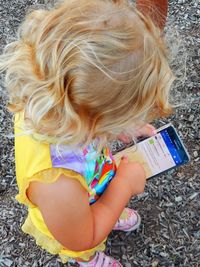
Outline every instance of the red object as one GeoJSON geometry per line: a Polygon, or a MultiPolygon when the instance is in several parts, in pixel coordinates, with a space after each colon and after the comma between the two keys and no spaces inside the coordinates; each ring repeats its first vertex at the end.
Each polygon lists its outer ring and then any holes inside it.
{"type": "Polygon", "coordinates": [[[138,10],[146,16],[149,16],[162,31],[166,23],[167,14],[168,10],[168,0],[137,0],[136,2],[136,6],[138,10]]]}

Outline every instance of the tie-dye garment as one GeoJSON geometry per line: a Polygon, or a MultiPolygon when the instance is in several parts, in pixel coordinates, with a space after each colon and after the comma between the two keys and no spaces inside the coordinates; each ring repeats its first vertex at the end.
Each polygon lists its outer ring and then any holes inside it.
{"type": "Polygon", "coordinates": [[[62,145],[57,149],[55,145],[50,145],[50,150],[52,163],[52,167],[57,168],[63,168],[72,170],[81,174],[85,179],[88,186],[90,190],[89,197],[89,203],[92,204],[97,200],[104,191],[111,180],[114,176],[116,171],[116,166],[114,160],[110,151],[108,147],[103,148],[102,152],[98,156],[95,147],[95,143],[89,145],[86,149],[82,149],[74,151],[67,146],[62,145]]]}

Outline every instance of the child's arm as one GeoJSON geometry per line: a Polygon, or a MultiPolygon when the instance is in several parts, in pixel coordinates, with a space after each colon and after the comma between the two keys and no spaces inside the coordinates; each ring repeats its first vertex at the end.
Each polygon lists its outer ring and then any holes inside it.
{"type": "Polygon", "coordinates": [[[166,22],[168,7],[168,0],[137,0],[136,3],[136,7],[145,15],[147,15],[151,17],[155,24],[159,26],[162,31],[164,27],[166,22]]]}
{"type": "Polygon", "coordinates": [[[99,244],[105,239],[112,229],[127,203],[132,196],[140,193],[143,191],[145,183],[145,176],[143,168],[137,163],[130,162],[125,158],[119,166],[116,176],[110,183],[104,194],[101,197],[96,203],[90,206],[88,202],[88,198],[86,190],[81,185],[78,181],[73,179],[62,176],[54,184],[45,184],[38,182],[32,182],[27,192],[28,197],[34,204],[38,206],[42,213],[45,222],[53,236],[66,248],[76,251],[81,251],[89,249],[99,244]]]}

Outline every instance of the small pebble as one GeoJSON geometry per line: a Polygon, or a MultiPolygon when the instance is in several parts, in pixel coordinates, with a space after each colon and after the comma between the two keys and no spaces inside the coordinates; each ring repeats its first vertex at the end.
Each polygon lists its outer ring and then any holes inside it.
{"type": "Polygon", "coordinates": [[[194,120],[194,115],[190,115],[188,120],[191,122],[194,120]]]}
{"type": "Polygon", "coordinates": [[[189,198],[189,200],[192,200],[197,197],[199,193],[197,192],[193,193],[189,198]]]}
{"type": "Polygon", "coordinates": [[[169,256],[169,254],[165,252],[160,252],[160,256],[166,258],[170,257],[169,256]]]}
{"type": "Polygon", "coordinates": [[[196,151],[194,151],[193,154],[195,158],[198,157],[198,152],[196,151]]]}
{"type": "Polygon", "coordinates": [[[151,267],[157,267],[159,263],[159,260],[154,260],[151,265],[151,267]]]}
{"type": "Polygon", "coordinates": [[[182,197],[180,196],[176,197],[175,198],[175,202],[181,202],[182,201],[182,197]]]}

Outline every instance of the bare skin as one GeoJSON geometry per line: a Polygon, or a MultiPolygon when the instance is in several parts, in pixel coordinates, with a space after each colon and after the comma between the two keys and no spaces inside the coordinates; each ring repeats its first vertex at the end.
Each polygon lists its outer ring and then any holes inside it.
{"type": "Polygon", "coordinates": [[[143,192],[146,180],[145,173],[141,165],[137,163],[130,162],[125,156],[121,161],[115,176],[102,196],[96,203],[90,206],[88,203],[88,197],[86,191],[78,181],[64,176],[62,176],[55,182],[51,184],[46,184],[39,182],[32,182],[27,190],[27,194],[32,203],[39,207],[45,222],[48,228],[55,238],[57,240],[65,247],[74,251],[82,251],[90,249],[101,243],[108,235],[111,231],[124,208],[132,196],[143,192]]]}
{"type": "MultiPolygon", "coordinates": [[[[137,130],[135,138],[136,137],[148,137],[152,136],[156,134],[156,129],[151,124],[147,124],[141,128],[137,130]]],[[[132,141],[132,137],[123,132],[117,137],[120,141],[121,141],[127,144],[131,142],[132,141]]]]}

